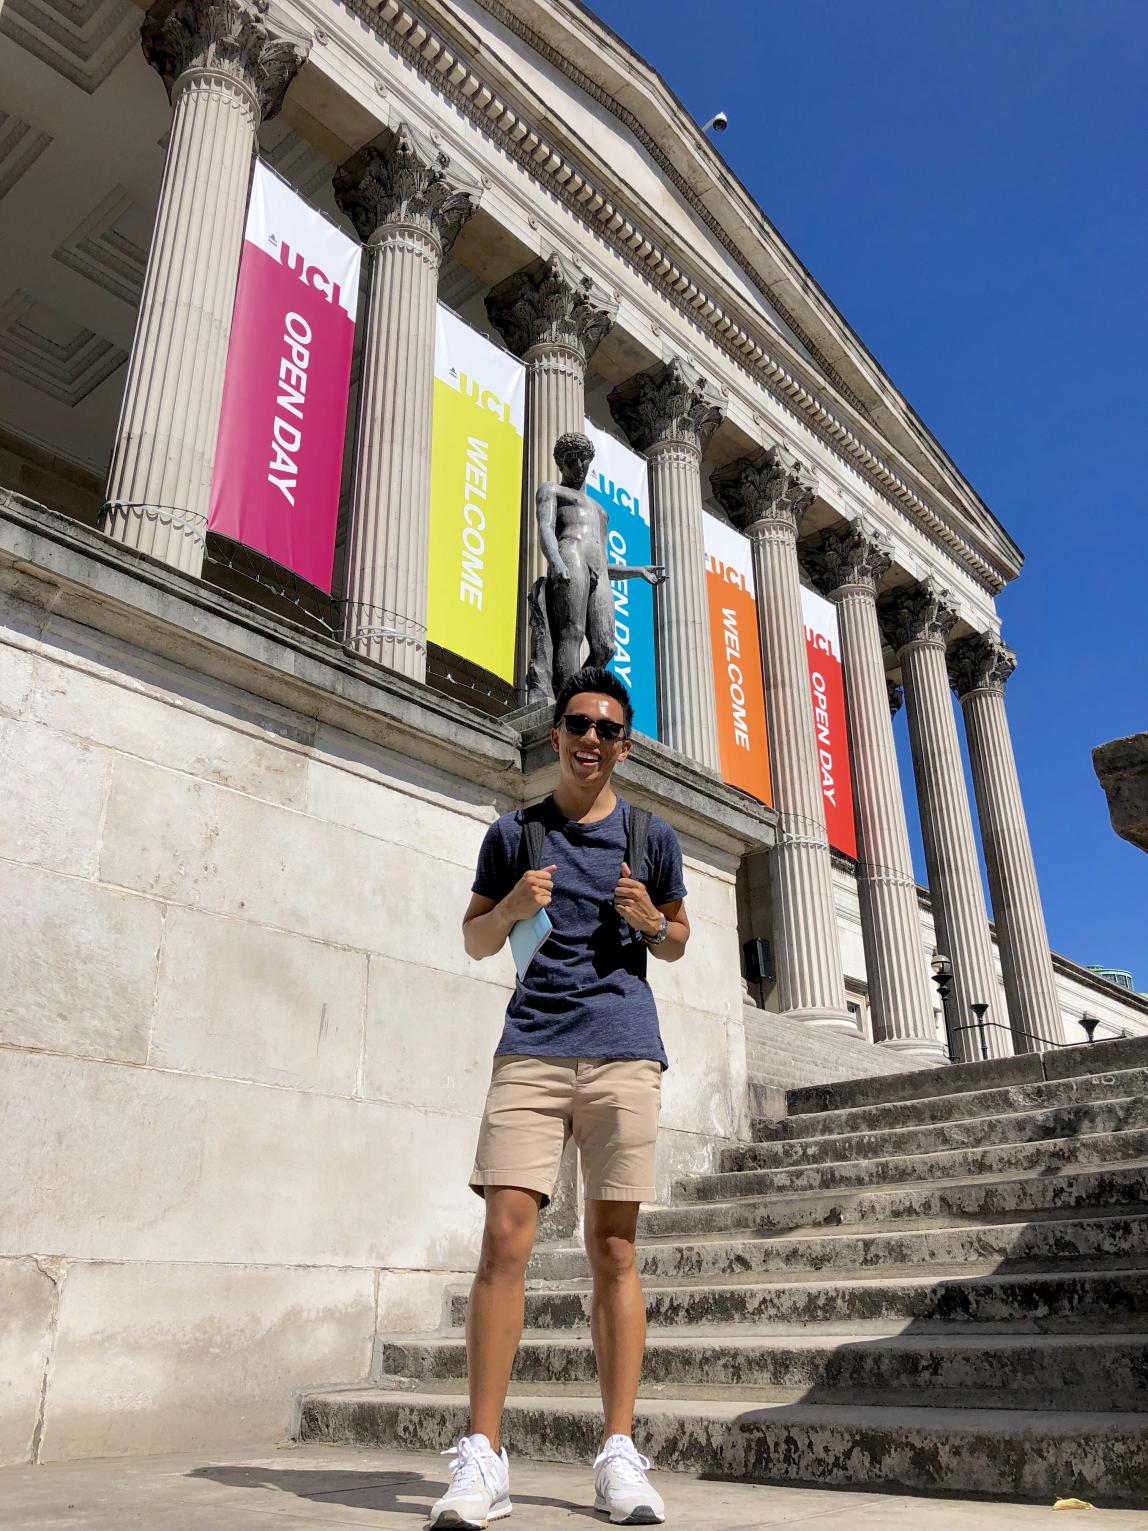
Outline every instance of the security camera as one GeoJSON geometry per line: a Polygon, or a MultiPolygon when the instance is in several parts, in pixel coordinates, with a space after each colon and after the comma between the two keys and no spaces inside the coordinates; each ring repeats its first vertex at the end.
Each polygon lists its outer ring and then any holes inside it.
{"type": "Polygon", "coordinates": [[[703,127],[703,133],[711,131],[718,133],[724,132],[728,126],[728,117],[724,112],[720,112],[710,119],[703,127]]]}

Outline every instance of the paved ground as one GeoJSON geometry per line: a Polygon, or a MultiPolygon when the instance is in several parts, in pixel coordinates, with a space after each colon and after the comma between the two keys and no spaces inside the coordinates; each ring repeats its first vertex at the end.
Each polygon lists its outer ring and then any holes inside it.
{"type": "MultiPolygon", "coordinates": [[[[337,1448],[304,1447],[227,1453],[0,1470],[0,1526],[5,1531],[316,1531],[321,1527],[370,1527],[382,1531],[418,1531],[445,1481],[442,1460],[434,1455],[337,1448]]],[[[1057,1531],[1148,1531],[1148,1511],[1053,1512],[1050,1507],[714,1482],[677,1474],[658,1474],[655,1480],[666,1498],[670,1525],[691,1531],[763,1531],[772,1527],[801,1527],[803,1531],[1057,1531]]],[[[591,1510],[592,1488],[588,1469],[518,1461],[512,1464],[512,1496],[517,1509],[507,1526],[523,1531],[569,1531],[606,1521],[591,1510]]]]}

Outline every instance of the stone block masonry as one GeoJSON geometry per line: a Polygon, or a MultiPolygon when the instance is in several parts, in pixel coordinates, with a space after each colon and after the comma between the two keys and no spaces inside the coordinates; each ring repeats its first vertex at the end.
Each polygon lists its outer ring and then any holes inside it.
{"type": "Polygon", "coordinates": [[[812,1038],[803,1023],[782,1015],[746,1005],[744,1015],[747,1066],[750,1079],[759,1087],[781,1090],[848,1079],[905,1072],[920,1068],[921,1058],[877,1048],[861,1036],[819,1034],[812,1038]]]}
{"type": "MultiPolygon", "coordinates": [[[[723,1479],[862,1487],[881,1494],[874,1520],[888,1525],[887,1494],[898,1489],[1051,1502],[1057,1494],[1142,1511],[1148,1458],[1145,1308],[1148,1252],[1146,1042],[1134,1039],[788,1091],[784,1119],[754,1119],[753,1142],[725,1148],[716,1173],[682,1177],[670,1206],[642,1214],[639,1255],[649,1326],[634,1438],[666,1474],[663,1491],[673,1507],[676,1485],[668,1470],[706,1473],[716,1494],[723,1479]]],[[[538,1250],[528,1275],[526,1321],[502,1429],[510,1453],[576,1462],[593,1452],[599,1423],[585,1254],[570,1243],[538,1250]]],[[[393,1335],[383,1343],[376,1386],[311,1393],[303,1398],[299,1435],[307,1443],[442,1448],[465,1427],[465,1291],[455,1293],[439,1335],[393,1335]]],[[[983,1504],[968,1525],[1001,1525],[998,1506],[983,1504]]],[[[761,1488],[762,1510],[748,1525],[768,1524],[768,1488],[761,1488]]],[[[932,1503],[914,1524],[938,1524],[932,1503]]]]}
{"type": "MultiPolygon", "coordinates": [[[[546,787],[521,776],[518,734],[360,660],[229,604],[229,598],[47,514],[10,502],[0,517],[0,755],[9,808],[0,827],[0,895],[10,916],[0,954],[0,1106],[7,1142],[0,1178],[0,1289],[9,1321],[0,1340],[0,1463],[216,1448],[239,1439],[281,1440],[300,1389],[370,1376],[379,1333],[437,1329],[447,1288],[465,1281],[476,1257],[482,1206],[466,1186],[490,1063],[513,977],[509,956],[477,966],[464,956],[459,931],[478,847],[492,817],[546,787]]],[[[675,1178],[714,1171],[721,1148],[749,1135],[733,878],[739,845],[768,843],[769,823],[712,786],[683,822],[687,877],[697,915],[690,962],[655,973],[672,1059],[659,1180],[666,1201],[675,1178]]],[[[647,792],[663,767],[658,756],[642,775],[647,792]]]]}

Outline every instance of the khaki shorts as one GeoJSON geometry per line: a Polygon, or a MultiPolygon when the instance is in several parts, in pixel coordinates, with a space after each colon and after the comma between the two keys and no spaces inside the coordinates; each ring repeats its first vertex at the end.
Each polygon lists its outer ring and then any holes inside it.
{"type": "Polygon", "coordinates": [[[546,1206],[552,1194],[566,1144],[572,1134],[580,1152],[585,1197],[590,1200],[640,1202],[656,1199],[655,1153],[661,1094],[662,1067],[656,1060],[614,1060],[507,1055],[495,1057],[470,1186],[481,1196],[486,1186],[510,1186],[540,1193],[546,1206]]]}

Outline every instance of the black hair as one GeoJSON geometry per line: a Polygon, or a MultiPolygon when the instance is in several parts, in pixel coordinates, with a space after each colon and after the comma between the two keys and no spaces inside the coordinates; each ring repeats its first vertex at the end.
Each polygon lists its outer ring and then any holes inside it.
{"type": "Polygon", "coordinates": [[[631,734],[633,723],[633,709],[628,689],[615,675],[604,668],[592,666],[585,666],[568,679],[561,689],[555,703],[553,720],[554,726],[558,726],[573,696],[584,693],[606,695],[619,702],[622,709],[624,726],[627,735],[631,734]]]}

